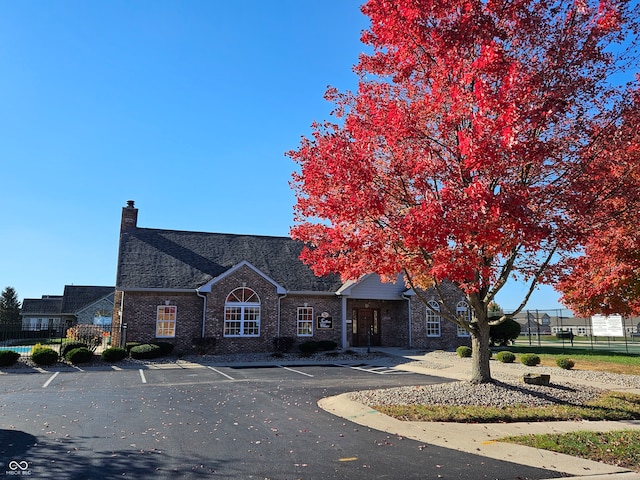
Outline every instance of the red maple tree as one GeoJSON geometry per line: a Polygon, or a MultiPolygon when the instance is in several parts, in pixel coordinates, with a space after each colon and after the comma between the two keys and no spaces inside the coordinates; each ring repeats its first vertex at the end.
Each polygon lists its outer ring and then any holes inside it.
{"type": "Polygon", "coordinates": [[[528,282],[530,289],[516,313],[521,310],[538,282],[551,280],[556,262],[582,244],[584,232],[575,207],[601,192],[581,190],[582,198],[572,193],[577,182],[584,186],[586,151],[593,145],[594,124],[616,123],[625,89],[613,86],[609,79],[620,70],[620,57],[608,47],[633,37],[638,17],[624,1],[550,1],[540,0],[443,2],[439,0],[369,0],[361,9],[372,23],[361,39],[372,48],[371,54],[362,54],[354,70],[359,76],[358,92],[342,92],[329,88],[325,97],[335,104],[334,122],[313,123],[313,135],[288,154],[300,166],[292,181],[297,199],[292,236],[308,244],[301,257],[320,275],[338,271],[344,279],[356,279],[369,272],[393,280],[400,272],[417,294],[448,281],[462,290],[475,314],[471,323],[453,313],[438,313],[471,332],[473,348],[472,383],[490,382],[488,304],[513,275],[528,282]]]}
{"type": "Polygon", "coordinates": [[[595,154],[591,154],[586,167],[590,173],[584,176],[584,182],[575,189],[579,193],[592,191],[593,187],[590,181],[597,182],[600,193],[594,206],[583,202],[577,214],[583,217],[587,234],[581,254],[567,260],[565,269],[556,287],[563,293],[562,301],[577,313],[586,316],[598,314],[640,315],[640,191],[640,91],[635,91],[630,107],[623,112],[620,124],[606,124],[597,130],[597,141],[593,143],[595,154]]]}

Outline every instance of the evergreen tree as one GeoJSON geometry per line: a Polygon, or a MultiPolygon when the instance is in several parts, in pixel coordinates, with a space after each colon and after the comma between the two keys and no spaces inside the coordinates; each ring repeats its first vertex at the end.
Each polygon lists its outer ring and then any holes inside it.
{"type": "Polygon", "coordinates": [[[0,325],[7,326],[12,326],[19,325],[21,322],[20,312],[21,304],[18,299],[17,294],[14,288],[9,286],[5,288],[0,296],[0,325]]]}

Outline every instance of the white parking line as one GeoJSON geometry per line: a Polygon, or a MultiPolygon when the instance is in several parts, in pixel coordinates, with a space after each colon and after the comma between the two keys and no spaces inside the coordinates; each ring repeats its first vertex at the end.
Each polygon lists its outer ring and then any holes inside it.
{"type": "Polygon", "coordinates": [[[287,367],[280,365],[277,366],[279,367],[289,371],[303,375],[310,377],[313,377],[313,375],[297,370],[287,367]]]}
{"type": "Polygon", "coordinates": [[[139,369],[139,373],[143,384],[146,384],[147,382],[146,378],[145,377],[144,373],[142,369],[139,369]]]}
{"type": "Polygon", "coordinates": [[[57,377],[60,372],[56,372],[43,384],[42,388],[47,388],[53,380],[57,377]]]}
{"type": "Polygon", "coordinates": [[[207,368],[225,377],[230,380],[234,380],[236,379],[224,373],[213,367],[209,366],[207,368]]]}
{"type": "Polygon", "coordinates": [[[369,373],[381,375],[400,375],[412,373],[408,371],[398,370],[392,367],[368,366],[363,367],[344,364],[336,364],[339,366],[369,373]]]}

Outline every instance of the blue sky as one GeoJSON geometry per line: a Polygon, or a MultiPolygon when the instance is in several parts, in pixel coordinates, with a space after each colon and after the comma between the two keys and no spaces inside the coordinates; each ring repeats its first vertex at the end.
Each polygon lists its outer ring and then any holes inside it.
{"type": "MultiPolygon", "coordinates": [[[[200,0],[114,0],[104,1],[50,0],[46,2],[0,1],[0,203],[3,207],[0,234],[0,289],[13,286],[21,299],[62,293],[64,285],[114,285],[121,208],[132,198],[139,209],[140,227],[285,236],[291,227],[294,198],[288,184],[295,165],[283,153],[298,146],[301,135],[309,134],[311,121],[328,119],[332,106],[322,98],[328,84],[343,90],[355,88],[357,79],[351,69],[363,47],[358,38],[368,22],[359,10],[360,0],[294,0],[225,2],[200,0]]],[[[555,292],[545,287],[529,303],[530,308],[560,308],[555,292]]],[[[523,295],[517,286],[498,298],[503,308],[515,308],[523,295]]]]}

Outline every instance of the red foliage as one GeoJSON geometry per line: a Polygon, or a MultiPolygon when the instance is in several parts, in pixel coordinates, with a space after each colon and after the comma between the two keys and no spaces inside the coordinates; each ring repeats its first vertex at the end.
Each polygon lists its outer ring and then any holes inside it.
{"type": "Polygon", "coordinates": [[[554,1],[539,0],[446,2],[439,0],[369,0],[362,9],[372,23],[361,39],[373,49],[372,54],[362,54],[354,70],[360,77],[358,92],[342,93],[329,88],[326,98],[335,103],[336,122],[314,123],[312,138],[303,138],[298,149],[287,153],[301,168],[292,178],[297,200],[292,236],[307,243],[303,258],[319,275],[337,271],[347,280],[372,272],[391,278],[403,271],[416,286],[425,287],[447,278],[466,291],[481,321],[485,318],[487,305],[512,274],[534,282],[552,280],[560,270],[546,260],[575,252],[588,238],[593,226],[585,223],[585,215],[593,216],[597,206],[614,182],[599,183],[601,163],[592,160],[602,152],[602,132],[619,122],[621,105],[625,105],[624,89],[612,87],[611,76],[619,65],[617,55],[606,49],[619,40],[633,35],[639,15],[627,11],[626,2],[554,1]]]}

